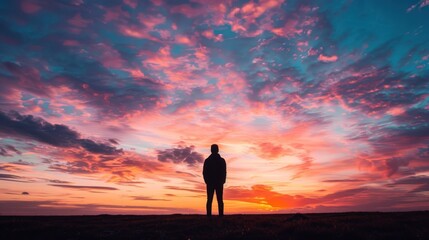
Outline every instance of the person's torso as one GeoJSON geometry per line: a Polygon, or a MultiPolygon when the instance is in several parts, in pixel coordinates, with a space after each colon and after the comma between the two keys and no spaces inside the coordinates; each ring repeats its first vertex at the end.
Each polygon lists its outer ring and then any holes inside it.
{"type": "Polygon", "coordinates": [[[207,172],[206,172],[208,176],[211,180],[221,180],[222,176],[223,177],[225,170],[225,163],[224,165],[225,160],[219,155],[211,155],[210,157],[206,159],[206,164],[207,172]]]}

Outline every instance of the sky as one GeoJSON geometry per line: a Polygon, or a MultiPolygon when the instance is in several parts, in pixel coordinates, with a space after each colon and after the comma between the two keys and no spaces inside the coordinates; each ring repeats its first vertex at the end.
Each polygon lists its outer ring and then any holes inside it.
{"type": "Polygon", "coordinates": [[[224,187],[225,214],[250,213],[263,214],[305,212],[388,211],[429,210],[429,1],[315,0],[263,0],[241,1],[197,0],[182,1],[92,0],[8,0],[0,2],[0,215],[166,214],[205,214],[206,190],[202,175],[203,162],[210,154],[210,144],[217,143],[227,164],[227,180],[224,187]]]}

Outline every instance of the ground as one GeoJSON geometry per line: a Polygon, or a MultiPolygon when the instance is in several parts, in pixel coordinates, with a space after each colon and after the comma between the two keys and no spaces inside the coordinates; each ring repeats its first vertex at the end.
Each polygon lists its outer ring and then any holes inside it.
{"type": "Polygon", "coordinates": [[[291,214],[269,215],[227,215],[221,218],[217,216],[210,218],[200,215],[150,215],[140,216],[118,215],[79,216],[40,216],[36,217],[24,216],[0,216],[0,239],[7,239],[141,239],[268,239],[378,239],[429,239],[429,210],[420,212],[370,213],[340,213],[318,214],[291,214]]]}

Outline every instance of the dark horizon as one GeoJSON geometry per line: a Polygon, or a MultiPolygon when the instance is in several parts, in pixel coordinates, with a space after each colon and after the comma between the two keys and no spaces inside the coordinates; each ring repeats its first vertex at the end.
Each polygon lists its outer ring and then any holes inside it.
{"type": "Polygon", "coordinates": [[[29,237],[41,239],[65,238],[90,239],[188,239],[260,239],[264,238],[277,239],[312,239],[316,238],[331,239],[341,239],[345,238],[353,240],[378,239],[394,240],[398,239],[421,239],[429,234],[427,226],[429,222],[429,213],[427,212],[387,213],[309,214],[271,215],[235,215],[213,218],[201,215],[135,216],[106,216],[56,217],[14,217],[8,218],[0,217],[0,229],[4,237],[12,239],[25,239],[29,237]]]}

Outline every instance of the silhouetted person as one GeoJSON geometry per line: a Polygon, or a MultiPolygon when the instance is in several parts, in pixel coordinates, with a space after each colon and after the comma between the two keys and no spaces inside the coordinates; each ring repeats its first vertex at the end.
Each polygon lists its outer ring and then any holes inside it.
{"type": "Polygon", "coordinates": [[[205,160],[203,170],[203,174],[204,180],[206,184],[207,190],[207,202],[206,206],[207,216],[211,216],[212,210],[212,203],[213,199],[214,191],[216,191],[216,196],[218,204],[218,208],[219,216],[223,216],[224,211],[223,196],[223,185],[226,180],[226,163],[224,159],[218,154],[219,150],[218,145],[214,144],[211,147],[211,155],[205,160]]]}

